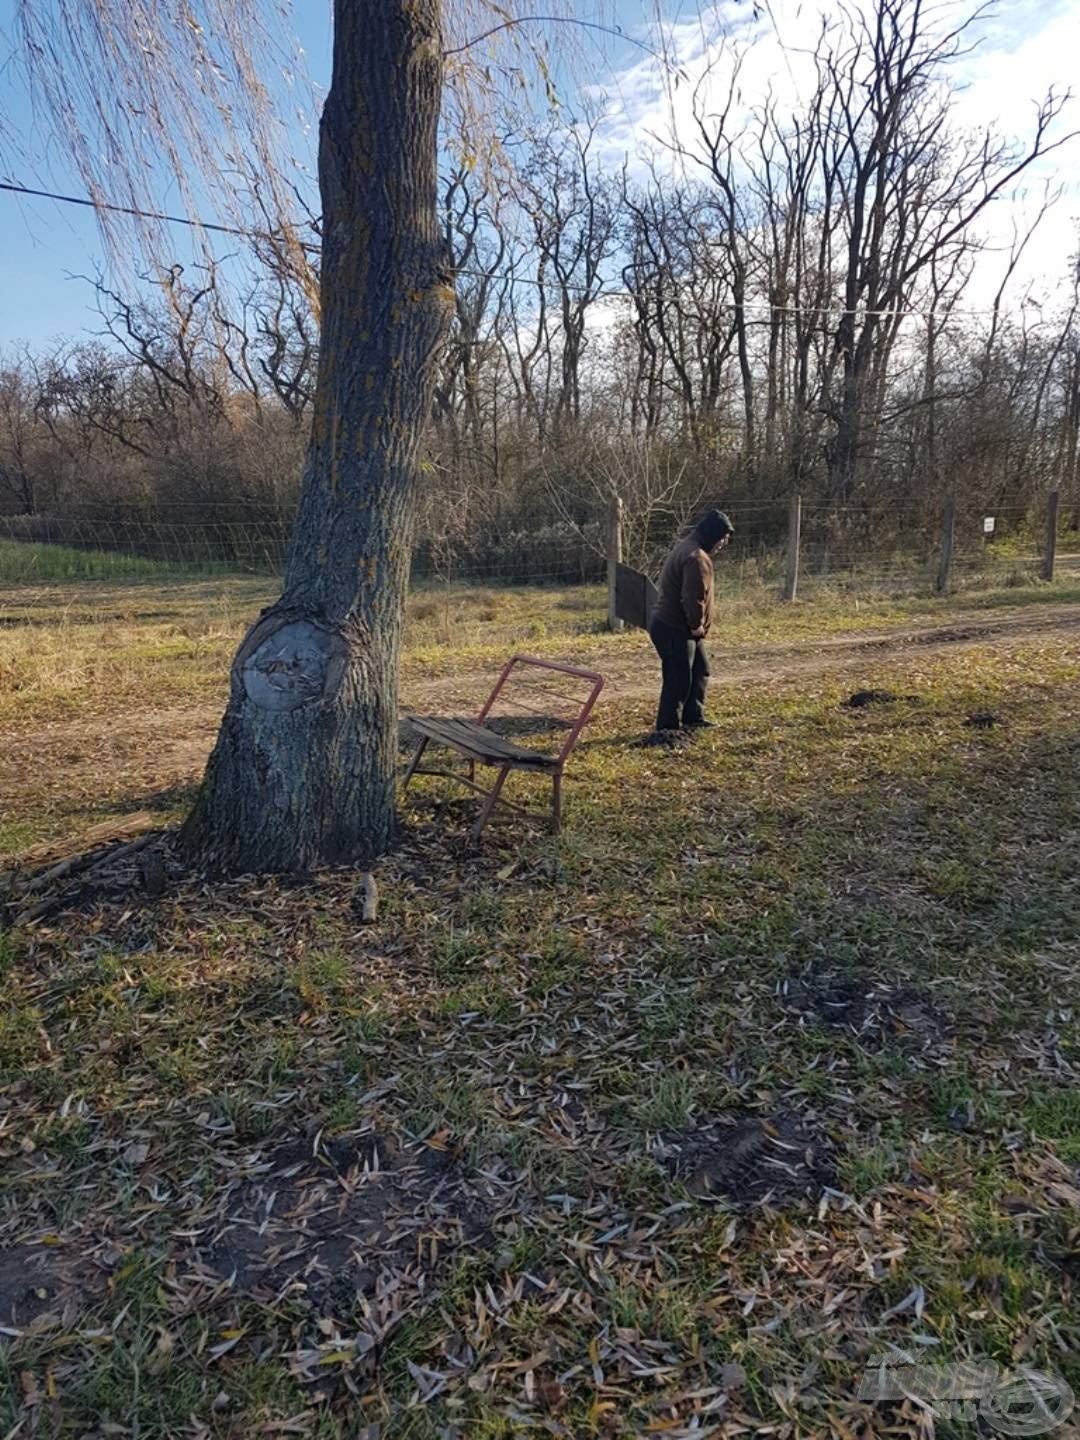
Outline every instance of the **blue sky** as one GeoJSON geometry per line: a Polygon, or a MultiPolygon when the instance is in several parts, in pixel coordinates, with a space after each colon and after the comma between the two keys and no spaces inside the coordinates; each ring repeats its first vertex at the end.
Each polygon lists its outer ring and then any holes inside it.
{"type": "MultiPolygon", "coordinates": [[[[92,213],[46,200],[19,198],[0,191],[0,273],[3,277],[4,304],[0,312],[0,346],[24,339],[35,343],[100,327],[89,286],[74,276],[92,273],[102,264],[104,251],[92,213]]],[[[45,139],[35,127],[32,107],[10,64],[0,69],[0,114],[9,117],[11,134],[0,134],[0,179],[70,194],[84,194],[84,186],[54,151],[51,164],[37,163],[45,139]]],[[[306,53],[311,77],[323,86],[328,82],[331,56],[330,0],[295,0],[295,28],[306,53]]],[[[603,8],[603,15],[629,27],[640,27],[652,7],[648,0],[617,0],[603,8]]],[[[0,65],[9,56],[12,41],[15,0],[0,0],[0,65]]],[[[175,212],[181,206],[165,178],[153,205],[175,212]]],[[[615,42],[605,48],[615,64],[628,63],[632,50],[615,42]]],[[[174,228],[178,259],[183,263],[190,253],[181,228],[174,228]]]]}
{"type": "MultiPolygon", "coordinates": [[[[0,192],[0,267],[5,302],[0,313],[0,346],[22,338],[36,342],[96,328],[88,286],[67,276],[91,271],[101,262],[102,246],[92,214],[44,200],[22,200],[0,192]]],[[[1051,83],[1068,86],[1080,43],[1080,0],[1004,0],[995,19],[986,26],[984,45],[959,76],[966,88],[959,104],[964,122],[974,126],[995,119],[1005,131],[1023,131],[1029,125],[1032,101],[1051,83]]],[[[753,34],[747,85],[797,88],[798,76],[776,42],[776,31],[795,48],[812,33],[825,0],[772,0],[770,16],[751,32],[750,0],[724,0],[704,7],[714,13],[707,28],[698,23],[698,0],[666,0],[664,12],[690,70],[709,56],[709,36],[721,28],[753,34]]],[[[593,83],[608,96],[611,115],[605,144],[612,159],[649,150],[650,136],[663,129],[670,115],[659,65],[617,41],[601,47],[586,40],[586,65],[593,83]]],[[[58,158],[47,171],[32,161],[44,138],[34,134],[31,106],[14,83],[10,65],[0,70],[0,112],[10,116],[12,134],[0,137],[0,170],[2,177],[80,194],[82,187],[58,158]]],[[[1070,185],[1032,255],[1033,272],[1062,273],[1080,210],[1080,192],[1070,178],[1080,159],[1080,145],[1072,155],[1055,161],[1055,172],[1070,185]]],[[[314,79],[326,81],[330,52],[329,5],[322,0],[296,0],[298,32],[314,79]]],[[[654,10],[652,0],[611,0],[602,13],[631,31],[643,30],[654,10]]],[[[0,0],[0,33],[10,33],[14,0],[0,0]]],[[[1004,236],[1011,231],[1011,212],[1004,208],[995,222],[1004,236]]],[[[155,201],[166,208],[177,203],[164,186],[155,201]]],[[[184,259],[184,231],[176,231],[178,258],[184,259]]]]}
{"type": "MultiPolygon", "coordinates": [[[[0,191],[0,273],[3,277],[4,304],[0,313],[0,347],[22,339],[37,343],[101,329],[89,285],[74,276],[92,274],[104,264],[104,250],[94,217],[90,211],[45,200],[20,198],[0,191]]],[[[0,72],[0,114],[9,117],[10,134],[0,134],[0,179],[70,194],[84,194],[84,186],[56,154],[48,165],[39,162],[45,137],[36,128],[29,98],[7,64],[0,72]]],[[[316,78],[328,77],[330,60],[329,4],[298,0],[298,33],[316,78]]],[[[6,40],[0,53],[7,59],[13,27],[14,0],[0,0],[0,34],[6,40]]],[[[172,187],[164,182],[152,201],[166,210],[183,212],[172,187]]],[[[182,227],[172,227],[181,264],[191,255],[182,227]]],[[[224,249],[233,249],[222,236],[224,249]]]]}

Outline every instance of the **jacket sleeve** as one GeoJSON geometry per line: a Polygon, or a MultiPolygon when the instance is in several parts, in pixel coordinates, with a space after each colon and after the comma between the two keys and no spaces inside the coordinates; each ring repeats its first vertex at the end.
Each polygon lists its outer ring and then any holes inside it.
{"type": "Polygon", "coordinates": [[[681,589],[681,602],[688,627],[693,632],[703,627],[705,620],[708,582],[701,556],[693,553],[684,561],[681,589]]]}

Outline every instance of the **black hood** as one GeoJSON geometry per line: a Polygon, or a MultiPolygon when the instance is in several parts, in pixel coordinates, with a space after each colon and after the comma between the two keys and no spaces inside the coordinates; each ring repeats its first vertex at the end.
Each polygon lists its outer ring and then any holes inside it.
{"type": "Polygon", "coordinates": [[[733,534],[734,528],[726,514],[717,510],[710,510],[700,519],[695,527],[695,533],[703,548],[710,551],[729,534],[733,534]]]}

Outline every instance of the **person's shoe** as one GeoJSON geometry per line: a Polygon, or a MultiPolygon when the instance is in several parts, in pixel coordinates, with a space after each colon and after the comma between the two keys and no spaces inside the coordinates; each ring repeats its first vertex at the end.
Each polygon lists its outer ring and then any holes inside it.
{"type": "Polygon", "coordinates": [[[716,723],[703,718],[699,720],[684,723],[684,729],[691,730],[705,730],[717,728],[716,723]]]}

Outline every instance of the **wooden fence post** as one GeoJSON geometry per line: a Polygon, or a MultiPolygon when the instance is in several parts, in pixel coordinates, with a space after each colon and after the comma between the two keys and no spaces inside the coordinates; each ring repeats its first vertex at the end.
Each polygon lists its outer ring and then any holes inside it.
{"type": "Polygon", "coordinates": [[[801,495],[796,494],[791,497],[789,508],[788,537],[785,583],[783,593],[783,600],[787,603],[793,602],[797,599],[801,532],[801,495]]]}
{"type": "Polygon", "coordinates": [[[935,584],[935,591],[940,594],[947,593],[954,549],[956,502],[954,494],[946,498],[943,521],[939,567],[935,584]]]}
{"type": "Polygon", "coordinates": [[[1060,493],[1059,489],[1053,489],[1047,498],[1046,535],[1042,574],[1044,580],[1052,581],[1054,576],[1057,542],[1057,534],[1060,493]]]}
{"type": "Polygon", "coordinates": [[[617,494],[613,494],[609,504],[606,551],[607,561],[608,612],[607,627],[610,632],[619,634],[623,629],[623,621],[618,618],[616,604],[616,588],[618,567],[622,560],[622,518],[623,508],[621,499],[617,494]]]}

